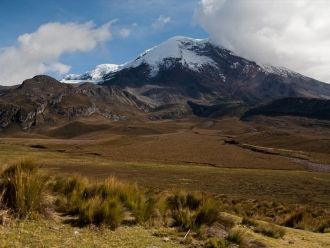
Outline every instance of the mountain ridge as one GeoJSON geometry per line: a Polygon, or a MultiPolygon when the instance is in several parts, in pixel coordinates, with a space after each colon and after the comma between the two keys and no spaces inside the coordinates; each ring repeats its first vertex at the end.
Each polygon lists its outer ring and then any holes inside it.
{"type": "Polygon", "coordinates": [[[293,97],[330,98],[330,85],[321,82],[285,68],[266,65],[260,65],[253,61],[240,57],[228,49],[215,45],[209,39],[194,39],[186,37],[176,36],[142,53],[134,60],[119,66],[117,70],[104,74],[98,83],[104,85],[117,85],[131,91],[139,92],[139,96],[158,106],[165,104],[182,104],[181,98],[184,102],[191,101],[201,102],[205,104],[217,104],[222,101],[241,100],[244,104],[255,105],[285,97],[293,97]],[[148,91],[140,90],[147,85],[148,91]],[[172,99],[179,99],[177,102],[172,99]],[[173,95],[173,91],[178,93],[173,95]]]}
{"type": "MultiPolygon", "coordinates": [[[[88,118],[96,115],[111,121],[125,121],[129,119],[152,119],[150,120],[180,118],[193,115],[205,118],[216,118],[224,116],[243,116],[248,111],[281,99],[297,98],[326,100],[330,99],[330,85],[318,81],[286,69],[270,66],[261,66],[254,62],[241,57],[226,49],[213,44],[208,40],[197,40],[185,37],[174,37],[142,53],[134,60],[122,65],[98,65],[96,69],[84,74],[80,78],[76,75],[66,78],[62,83],[48,76],[41,75],[24,81],[21,85],[10,87],[0,87],[0,128],[6,128],[12,125],[17,125],[24,129],[29,129],[36,126],[51,126],[72,121],[81,118],[88,118]],[[77,84],[70,84],[72,77],[77,84]]],[[[307,111],[302,111],[302,115],[313,116],[307,111]]],[[[294,100],[287,101],[297,106],[294,100]]]]}

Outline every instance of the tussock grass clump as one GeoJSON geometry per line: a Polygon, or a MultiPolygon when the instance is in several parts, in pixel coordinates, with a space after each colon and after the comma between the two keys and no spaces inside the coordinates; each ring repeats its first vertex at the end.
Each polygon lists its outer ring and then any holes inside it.
{"type": "Polygon", "coordinates": [[[156,201],[153,197],[149,196],[141,189],[135,184],[131,184],[119,181],[115,178],[108,178],[104,183],[100,185],[98,191],[102,196],[104,198],[113,197],[117,197],[128,210],[131,211],[134,216],[137,223],[143,224],[147,222],[153,215],[155,210],[156,201]]]}
{"type": "Polygon", "coordinates": [[[22,160],[22,161],[4,170],[0,176],[1,180],[0,189],[3,193],[2,200],[2,204],[18,217],[21,218],[32,217],[36,214],[46,214],[47,205],[46,202],[46,189],[47,177],[40,173],[32,160],[22,160]]]}
{"type": "Polygon", "coordinates": [[[301,229],[309,231],[322,233],[328,230],[330,223],[330,213],[328,209],[325,209],[319,206],[283,203],[266,200],[238,199],[231,199],[227,197],[222,197],[218,199],[222,208],[221,210],[227,212],[236,214],[243,217],[247,217],[261,220],[279,225],[297,229],[301,229]]]}
{"type": "Polygon", "coordinates": [[[313,213],[306,211],[302,210],[298,210],[300,211],[294,212],[290,215],[288,217],[284,222],[283,224],[284,226],[293,228],[307,230],[309,231],[322,233],[326,232],[329,227],[330,229],[330,216],[319,216],[313,213]]]}
{"type": "Polygon", "coordinates": [[[254,227],[258,225],[257,221],[256,221],[251,218],[247,217],[243,217],[241,224],[242,222],[242,224],[247,226],[254,227]]]}
{"type": "Polygon", "coordinates": [[[172,226],[178,227],[184,230],[192,229],[198,231],[202,225],[211,225],[218,220],[219,214],[218,206],[213,199],[202,194],[193,193],[177,192],[167,198],[167,209],[169,212],[170,216],[173,220],[172,226]]]}
{"type": "Polygon", "coordinates": [[[205,244],[204,247],[209,248],[225,248],[229,247],[229,245],[227,241],[222,239],[212,238],[210,239],[208,239],[205,244]]]}
{"type": "Polygon", "coordinates": [[[89,198],[87,188],[89,187],[89,183],[87,179],[83,177],[75,175],[77,176],[61,178],[63,177],[56,177],[53,182],[52,189],[57,196],[56,204],[59,211],[71,215],[75,215],[79,214],[79,210],[85,200],[89,198]]]}
{"type": "Polygon", "coordinates": [[[254,230],[256,233],[260,233],[266,236],[271,237],[276,239],[281,238],[285,235],[285,231],[284,228],[280,227],[270,223],[259,223],[254,230]]]}
{"type": "Polygon", "coordinates": [[[284,228],[280,227],[270,223],[259,222],[250,218],[246,217],[245,216],[242,220],[242,224],[247,226],[252,227],[254,232],[263,234],[264,235],[276,239],[281,238],[285,235],[285,231],[284,228]]]}
{"type": "Polygon", "coordinates": [[[260,233],[266,236],[274,238],[280,238],[284,236],[285,234],[285,229],[279,226],[269,223],[259,222],[250,218],[246,217],[245,216],[242,220],[242,224],[253,228],[253,229],[256,233],[260,233]]]}
{"type": "Polygon", "coordinates": [[[239,244],[239,245],[244,243],[246,234],[244,230],[242,229],[235,228],[231,229],[228,235],[227,240],[230,242],[234,243],[239,244]]]}
{"type": "Polygon", "coordinates": [[[61,194],[57,201],[58,210],[70,215],[78,216],[78,222],[82,225],[92,224],[97,225],[107,225],[113,228],[117,227],[123,220],[125,213],[132,213],[135,223],[145,224],[153,215],[155,209],[156,201],[154,198],[150,197],[135,184],[131,184],[117,180],[116,178],[110,178],[101,183],[91,183],[85,178],[78,176],[65,179],[57,179],[53,185],[53,191],[61,194]]]}
{"type": "Polygon", "coordinates": [[[295,213],[294,213],[290,215],[284,223],[284,226],[294,228],[296,228],[299,223],[302,222],[302,221],[304,217],[304,212],[300,211],[295,213]]]}
{"type": "Polygon", "coordinates": [[[124,215],[124,210],[120,201],[116,198],[111,199],[107,198],[108,199],[103,199],[99,197],[94,197],[84,202],[83,204],[79,209],[79,224],[85,225],[88,224],[94,224],[98,226],[103,225],[109,226],[112,229],[114,229],[120,225],[123,219],[124,215]]]}

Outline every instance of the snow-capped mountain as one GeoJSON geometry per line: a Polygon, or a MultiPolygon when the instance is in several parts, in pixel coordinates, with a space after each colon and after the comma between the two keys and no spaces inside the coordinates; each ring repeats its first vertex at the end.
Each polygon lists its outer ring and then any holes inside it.
{"type": "Polygon", "coordinates": [[[249,105],[254,105],[285,97],[303,97],[330,98],[330,85],[315,80],[294,72],[285,68],[276,67],[269,65],[260,65],[255,62],[245,59],[224,48],[214,44],[209,39],[195,39],[177,36],[170,39],[142,53],[134,60],[121,65],[105,65],[97,66],[96,69],[81,75],[67,75],[64,81],[83,81],[96,82],[101,85],[113,85],[121,87],[152,106],[160,106],[168,104],[187,104],[188,101],[206,104],[215,104],[222,102],[234,101],[249,105]]]}
{"type": "Polygon", "coordinates": [[[140,66],[143,64],[148,64],[151,70],[150,75],[151,77],[156,76],[159,71],[161,67],[171,67],[173,61],[181,64],[187,68],[194,71],[199,71],[203,66],[207,65],[216,67],[216,62],[198,51],[202,49],[208,44],[208,40],[194,39],[183,37],[176,36],[164,42],[159,45],[147,50],[139,56],[135,60],[124,65],[122,68],[135,68],[140,66]]]}
{"type": "MultiPolygon", "coordinates": [[[[90,82],[101,83],[109,78],[109,74],[111,75],[117,72],[125,69],[136,68],[143,65],[148,65],[150,70],[149,77],[156,77],[160,70],[168,69],[176,63],[190,70],[197,72],[201,72],[204,67],[213,67],[217,70],[218,64],[212,57],[210,53],[204,52],[208,50],[207,47],[211,45],[210,39],[195,39],[179,36],[175,36],[160,44],[152,48],[145,51],[134,60],[121,65],[111,64],[104,64],[98,65],[95,69],[80,75],[78,74],[72,74],[66,75],[61,82],[83,82],[87,81],[90,82]]],[[[269,74],[276,74],[287,77],[294,75],[298,76],[299,74],[283,67],[277,67],[270,65],[259,65],[259,70],[269,74]]],[[[232,69],[242,69],[247,73],[249,69],[249,65],[247,65],[243,68],[241,68],[242,65],[242,58],[238,59],[230,65],[232,69]]],[[[235,56],[233,53],[223,48],[222,49],[230,55],[235,56]]],[[[225,79],[221,73],[220,78],[224,80],[225,79]]]]}
{"type": "Polygon", "coordinates": [[[159,45],[145,51],[134,60],[122,65],[104,64],[98,66],[94,69],[81,75],[67,75],[62,82],[79,82],[79,84],[71,84],[61,83],[47,76],[37,76],[24,82],[18,87],[0,88],[1,101],[0,108],[0,129],[13,125],[20,125],[24,130],[35,126],[52,125],[80,118],[92,118],[96,115],[113,120],[124,120],[128,118],[145,117],[152,119],[167,118],[176,118],[184,116],[195,115],[205,117],[234,116],[252,116],[256,114],[271,115],[292,115],[324,119],[328,119],[329,100],[323,99],[330,99],[330,84],[326,84],[304,76],[284,68],[260,65],[252,61],[245,59],[222,47],[217,46],[208,40],[199,40],[183,37],[174,37],[159,45]],[[313,111],[315,105],[323,111],[317,112],[313,111]]]}
{"type": "Polygon", "coordinates": [[[150,75],[151,77],[156,76],[160,69],[160,67],[167,66],[171,66],[171,61],[175,60],[177,62],[194,71],[199,71],[204,65],[208,65],[216,67],[216,63],[209,57],[198,53],[197,49],[207,45],[208,43],[208,39],[193,39],[185,37],[177,36],[164,42],[159,45],[147,50],[141,54],[134,60],[121,65],[111,64],[104,64],[98,65],[95,69],[80,75],[78,74],[70,74],[65,76],[61,81],[64,82],[83,82],[85,81],[98,83],[104,81],[104,76],[124,69],[140,67],[143,64],[148,64],[151,70],[150,75]]]}
{"type": "Polygon", "coordinates": [[[78,74],[68,74],[60,81],[70,83],[81,82],[85,82],[87,81],[96,83],[101,82],[103,81],[103,77],[108,74],[111,73],[118,71],[120,68],[120,66],[115,64],[102,64],[97,66],[94,70],[92,70],[80,75],[78,74]]]}

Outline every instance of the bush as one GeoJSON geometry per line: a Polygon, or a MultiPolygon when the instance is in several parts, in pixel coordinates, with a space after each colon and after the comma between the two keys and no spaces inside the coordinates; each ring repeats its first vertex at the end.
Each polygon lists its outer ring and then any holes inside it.
{"type": "Polygon", "coordinates": [[[52,187],[53,192],[57,194],[57,198],[56,203],[58,210],[67,214],[72,215],[77,215],[81,206],[84,202],[86,200],[92,197],[88,189],[89,183],[87,179],[83,177],[79,176],[74,176],[72,177],[68,177],[64,178],[60,177],[55,178],[52,187]]]}
{"type": "Polygon", "coordinates": [[[194,226],[198,228],[200,228],[203,224],[210,225],[211,225],[216,222],[219,216],[219,213],[217,205],[214,201],[209,198],[205,198],[200,204],[200,206],[197,210],[196,216],[194,222],[194,226]]]}
{"type": "Polygon", "coordinates": [[[285,234],[285,230],[281,227],[268,223],[258,223],[254,231],[258,233],[260,233],[266,236],[274,238],[282,238],[285,234]]]}
{"type": "Polygon", "coordinates": [[[56,192],[61,193],[61,197],[58,197],[57,204],[59,210],[67,214],[79,216],[79,224],[96,224],[94,225],[109,224],[114,229],[121,218],[124,208],[134,215],[135,222],[142,224],[146,223],[152,216],[155,210],[156,200],[148,196],[136,185],[122,182],[114,178],[110,178],[101,183],[95,184],[89,183],[87,179],[78,176],[67,179],[57,178],[53,185],[53,191],[56,192]],[[109,223],[111,218],[114,218],[113,223],[109,223]]]}
{"type": "Polygon", "coordinates": [[[303,219],[304,217],[304,212],[300,212],[302,211],[295,213],[294,213],[285,220],[284,225],[284,226],[294,228],[296,228],[303,219]]]}
{"type": "Polygon", "coordinates": [[[245,231],[241,229],[233,228],[235,229],[231,229],[228,235],[227,240],[230,242],[238,244],[242,244],[244,242],[245,236],[245,231]]]}
{"type": "Polygon", "coordinates": [[[1,183],[0,188],[3,193],[2,202],[8,209],[18,217],[21,218],[31,217],[35,214],[45,214],[47,208],[45,199],[46,193],[46,188],[47,178],[38,171],[33,161],[29,160],[24,160],[19,163],[10,167],[4,171],[1,175],[1,183]]]}
{"type": "Polygon", "coordinates": [[[145,192],[139,188],[136,184],[132,184],[121,182],[114,178],[109,178],[104,183],[99,186],[98,193],[105,199],[111,197],[117,197],[126,208],[131,211],[137,223],[144,224],[152,217],[155,210],[156,202],[154,198],[147,196],[145,192]]]}
{"type": "Polygon", "coordinates": [[[270,223],[266,223],[258,222],[250,218],[246,217],[245,216],[242,220],[242,224],[250,227],[254,227],[254,229],[253,229],[256,233],[260,233],[266,236],[274,238],[280,238],[284,236],[285,234],[285,229],[281,227],[274,225],[270,223]]]}
{"type": "Polygon", "coordinates": [[[218,220],[217,221],[225,228],[223,229],[229,230],[235,226],[235,224],[236,224],[234,219],[233,218],[222,213],[220,213],[218,217],[218,220]]]}
{"type": "Polygon", "coordinates": [[[228,244],[226,240],[222,240],[214,238],[210,238],[212,239],[208,239],[205,244],[204,247],[209,248],[224,248],[228,247],[228,244]]]}
{"type": "Polygon", "coordinates": [[[119,200],[115,198],[113,199],[108,199],[104,200],[98,197],[95,197],[90,199],[83,203],[83,204],[79,209],[78,222],[83,225],[90,224],[94,224],[98,226],[103,225],[109,226],[112,230],[119,226],[123,219],[124,211],[122,206],[119,200]]]}
{"type": "Polygon", "coordinates": [[[202,225],[211,225],[218,220],[219,215],[219,211],[217,205],[213,199],[209,198],[205,195],[188,193],[182,192],[177,192],[167,198],[167,208],[173,221],[172,225],[180,228],[184,230],[192,229],[198,231],[202,225]]]}
{"type": "Polygon", "coordinates": [[[250,218],[246,217],[243,217],[242,222],[242,224],[247,226],[254,227],[258,225],[258,223],[254,220],[250,218]]]}

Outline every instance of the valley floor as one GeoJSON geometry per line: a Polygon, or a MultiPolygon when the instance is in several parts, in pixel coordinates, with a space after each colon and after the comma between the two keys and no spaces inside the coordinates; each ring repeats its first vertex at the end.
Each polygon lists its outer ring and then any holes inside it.
{"type": "MultiPolygon", "coordinates": [[[[144,123],[108,123],[100,127],[99,123],[88,121],[74,122],[67,126],[34,132],[3,133],[0,142],[0,162],[3,168],[20,159],[28,157],[34,159],[39,166],[52,174],[68,175],[80,174],[96,181],[112,176],[142,185],[155,191],[181,188],[212,193],[217,197],[235,199],[283,202],[287,204],[297,204],[330,210],[330,162],[330,128],[326,124],[308,120],[276,119],[269,124],[267,120],[258,120],[254,122],[242,122],[233,118],[221,120],[195,120],[159,121],[144,123]]],[[[60,247],[85,247],[75,242],[85,241],[86,246],[108,247],[101,244],[112,244],[117,247],[181,247],[178,242],[166,242],[152,235],[153,230],[136,227],[119,228],[115,235],[110,231],[97,232],[79,228],[77,236],[73,227],[56,223],[32,222],[23,222],[19,224],[14,224],[9,228],[0,226],[0,230],[2,247],[20,247],[23,243],[30,247],[41,247],[45,246],[60,247]],[[70,243],[64,244],[63,239],[70,243]]],[[[330,246],[330,234],[318,234],[300,230],[288,229],[284,239],[276,240],[259,235],[257,239],[265,241],[271,247],[323,247],[330,246]]]]}

